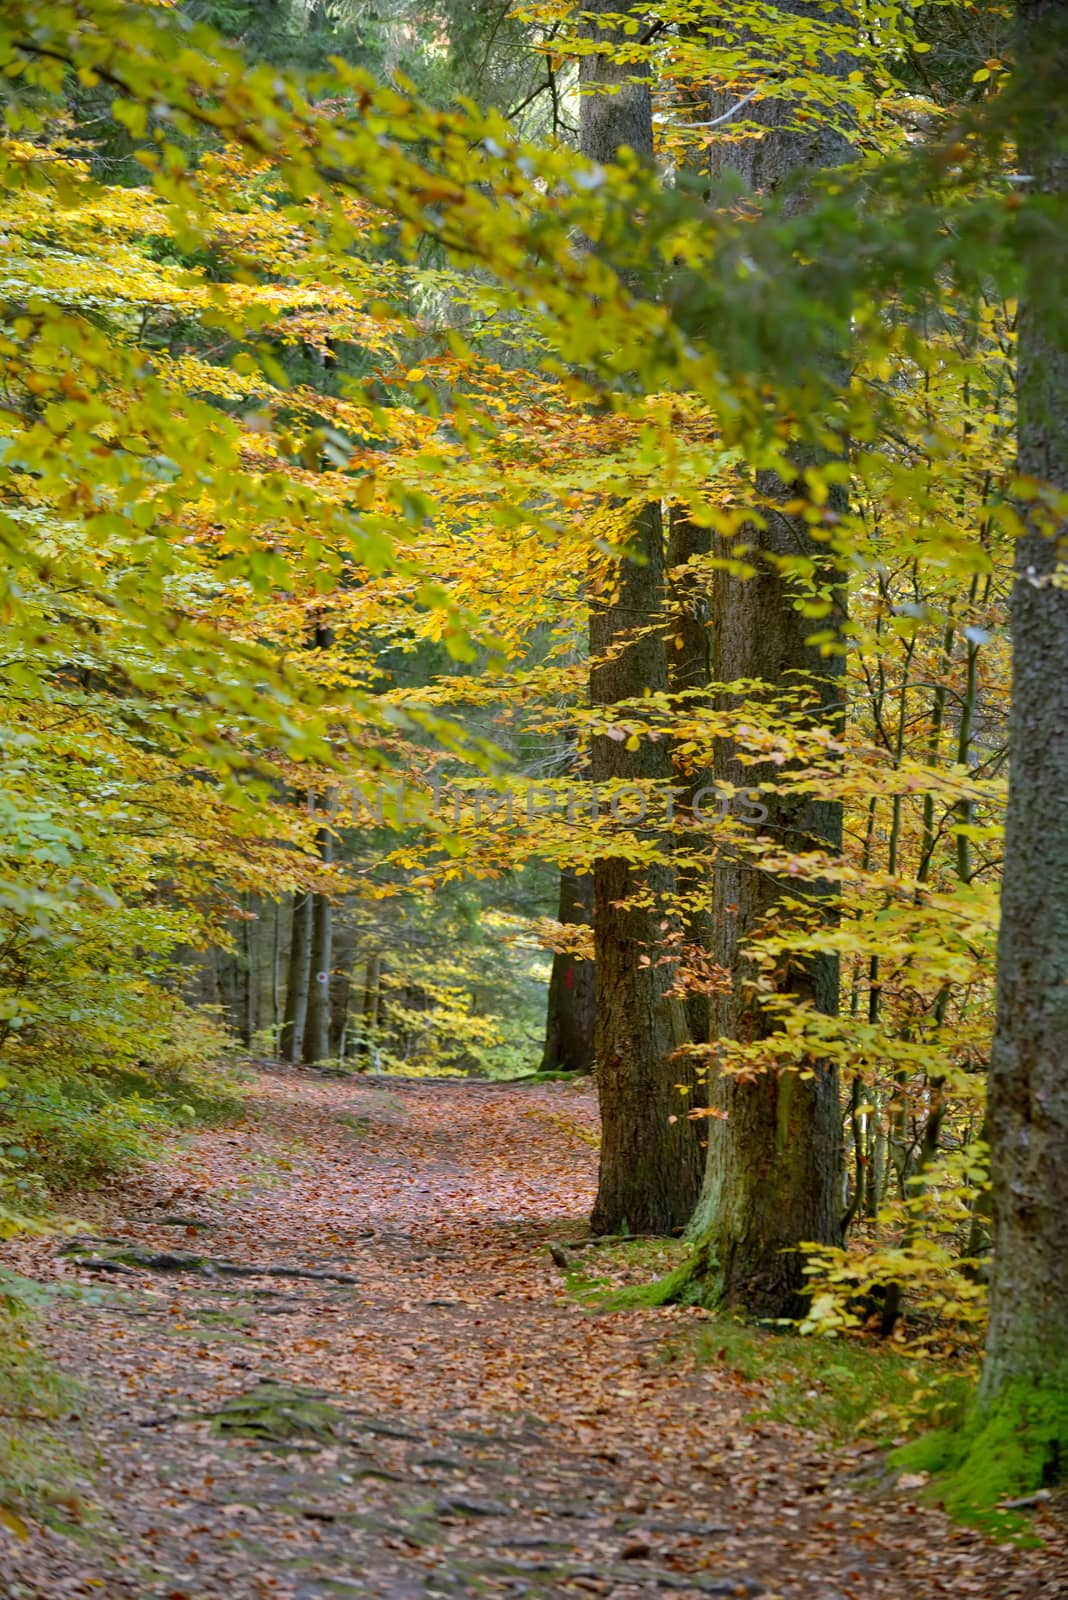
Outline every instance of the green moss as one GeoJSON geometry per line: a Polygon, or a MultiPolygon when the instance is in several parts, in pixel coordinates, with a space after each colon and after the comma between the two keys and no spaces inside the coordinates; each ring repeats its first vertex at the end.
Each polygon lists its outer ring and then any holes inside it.
{"type": "Polygon", "coordinates": [[[660,1274],[651,1280],[607,1290],[601,1285],[600,1307],[605,1310],[617,1310],[663,1306],[671,1304],[703,1305],[711,1309],[715,1302],[715,1279],[709,1268],[707,1251],[679,1241],[666,1246],[666,1253],[673,1255],[680,1251],[685,1252],[682,1258],[666,1272],[662,1270],[665,1245],[657,1243],[657,1256],[641,1255],[637,1246],[628,1246],[627,1265],[643,1272],[644,1277],[660,1268],[660,1274]]]}
{"type": "Polygon", "coordinates": [[[367,1115],[359,1115],[347,1112],[341,1112],[336,1114],[334,1119],[337,1123],[346,1128],[358,1137],[362,1137],[368,1134],[371,1128],[371,1118],[367,1115]]]}
{"type": "Polygon", "coordinates": [[[1020,1381],[1007,1386],[992,1404],[982,1406],[974,1402],[961,1428],[931,1431],[893,1453],[890,1464],[908,1472],[926,1472],[932,1476],[926,1496],[941,1503],[951,1515],[995,1533],[1010,1533],[1024,1525],[1022,1518],[1005,1507],[1005,1502],[1026,1498],[1068,1476],[1068,1382],[1053,1377],[1037,1386],[1020,1381]]]}
{"type": "Polygon", "coordinates": [[[670,1238],[628,1239],[621,1234],[618,1242],[602,1243],[597,1248],[576,1253],[566,1279],[568,1292],[591,1310],[608,1311],[665,1305],[678,1298],[678,1291],[690,1272],[691,1249],[684,1241],[670,1238]]]}
{"type": "Polygon", "coordinates": [[[230,1434],[278,1445],[306,1438],[325,1445],[344,1434],[345,1416],[322,1392],[265,1378],[245,1393],[229,1398],[210,1415],[213,1431],[222,1434],[230,1434]]]}
{"type": "Polygon", "coordinates": [[[602,1301],[603,1310],[616,1310],[646,1307],[654,1308],[676,1303],[693,1304],[701,1303],[697,1292],[703,1280],[695,1271],[694,1259],[691,1255],[674,1268],[651,1282],[626,1286],[605,1296],[602,1301]]]}

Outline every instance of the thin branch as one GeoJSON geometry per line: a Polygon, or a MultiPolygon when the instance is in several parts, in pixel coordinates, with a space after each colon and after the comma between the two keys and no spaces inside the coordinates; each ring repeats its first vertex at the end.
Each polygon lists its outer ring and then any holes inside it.
{"type": "Polygon", "coordinates": [[[688,130],[701,130],[715,128],[731,120],[758,94],[762,91],[764,85],[757,85],[728,111],[709,121],[703,122],[675,124],[678,128],[688,130]]]}

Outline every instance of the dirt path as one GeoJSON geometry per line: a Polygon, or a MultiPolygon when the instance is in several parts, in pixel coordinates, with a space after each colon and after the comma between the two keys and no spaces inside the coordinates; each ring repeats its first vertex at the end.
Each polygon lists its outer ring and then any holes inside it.
{"type": "Polygon", "coordinates": [[[191,1251],[265,1270],[258,1277],[91,1269],[40,1245],[18,1247],[21,1268],[87,1285],[85,1297],[59,1296],[44,1319],[51,1352],[85,1384],[81,1425],[98,1454],[76,1526],[19,1541],[0,1529],[0,1593],[15,1600],[101,1595],[118,1600],[325,1600],[333,1595],[418,1600],[425,1596],[725,1595],[844,1600],[941,1596],[1044,1597],[1065,1593],[1068,1568],[1051,1553],[998,1550],[900,1496],[866,1501],[847,1476],[857,1462],[794,1430],[746,1420],[752,1401],[732,1373],[663,1362],[663,1342],[700,1313],[670,1310],[590,1316],[565,1299],[545,1241],[582,1233],[594,1182],[594,1151],[567,1127],[595,1120],[591,1098],[565,1085],[520,1088],[428,1082],[371,1087],[275,1070],[261,1075],[246,1124],[194,1137],[177,1157],[92,1202],[92,1230],[168,1252],[191,1251]],[[277,1431],[296,1408],[310,1429],[286,1447],[215,1431],[207,1416],[234,1399],[272,1397],[267,1424],[277,1431]],[[336,1276],[290,1277],[267,1274],[269,1266],[336,1276]]]}

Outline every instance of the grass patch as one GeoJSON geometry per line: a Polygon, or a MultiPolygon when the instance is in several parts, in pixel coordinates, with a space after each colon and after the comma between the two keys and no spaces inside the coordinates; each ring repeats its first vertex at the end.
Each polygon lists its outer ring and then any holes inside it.
{"type": "Polygon", "coordinates": [[[336,1113],[335,1121],[358,1137],[363,1137],[371,1130],[371,1116],[345,1112],[336,1113]]]}
{"type": "Polygon", "coordinates": [[[612,1310],[662,1303],[651,1298],[650,1294],[688,1255],[688,1246],[681,1240],[636,1238],[629,1241],[622,1236],[618,1242],[575,1251],[571,1258],[573,1264],[565,1273],[567,1292],[589,1309],[612,1310]],[[650,1285],[651,1278],[658,1281],[650,1285]]]}
{"type": "Polygon", "coordinates": [[[970,1376],[956,1368],[919,1356],[906,1355],[883,1344],[858,1340],[829,1340],[788,1332],[769,1332],[725,1317],[711,1319],[690,1335],[690,1351],[699,1364],[724,1367],[742,1383],[754,1386],[754,1415],[812,1430],[837,1443],[864,1439],[877,1446],[888,1446],[916,1426],[917,1419],[950,1425],[963,1415],[970,1392],[970,1376]]]}
{"type": "Polygon", "coordinates": [[[517,1086],[533,1086],[559,1082],[568,1083],[583,1089],[589,1088],[593,1082],[591,1074],[576,1071],[538,1070],[509,1076],[499,1075],[495,1080],[517,1086]]]}
{"type": "Polygon", "coordinates": [[[8,1274],[0,1274],[0,1522],[16,1537],[26,1537],[30,1531],[22,1525],[23,1516],[31,1516],[50,1525],[69,1531],[81,1521],[86,1507],[77,1489],[86,1471],[68,1443],[59,1436],[56,1425],[62,1416],[80,1408],[81,1393],[74,1380],[60,1372],[41,1354],[34,1336],[33,1313],[26,1307],[41,1294],[39,1287],[8,1274]]]}

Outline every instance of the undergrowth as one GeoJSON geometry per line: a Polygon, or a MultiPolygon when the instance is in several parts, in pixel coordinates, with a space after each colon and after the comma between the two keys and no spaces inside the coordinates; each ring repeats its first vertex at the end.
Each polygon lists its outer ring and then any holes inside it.
{"type": "Polygon", "coordinates": [[[861,1440],[875,1447],[888,1447],[917,1426],[952,1425],[963,1415],[971,1392],[971,1372],[919,1355],[911,1355],[870,1340],[831,1340],[790,1332],[774,1333],[725,1317],[710,1318],[689,1336],[686,1348],[699,1365],[716,1365],[753,1389],[753,1415],[817,1432],[837,1444],[861,1440]]]}
{"type": "Polygon", "coordinates": [[[233,1066],[185,1063],[162,1068],[139,1064],[81,1074],[50,1067],[10,1066],[0,1076],[0,1202],[13,1211],[35,1214],[45,1207],[50,1196],[91,1184],[147,1158],[165,1134],[179,1128],[216,1124],[239,1115],[242,1099],[241,1082],[233,1066]]]}
{"type": "Polygon", "coordinates": [[[68,1442],[60,1437],[55,1425],[64,1414],[80,1409],[80,1392],[74,1380],[59,1371],[40,1353],[35,1338],[33,1305],[43,1294],[37,1285],[7,1273],[0,1274],[0,1524],[17,1539],[30,1536],[22,1518],[27,1515],[65,1529],[82,1521],[86,1508],[78,1489],[85,1470],[68,1442]]]}

